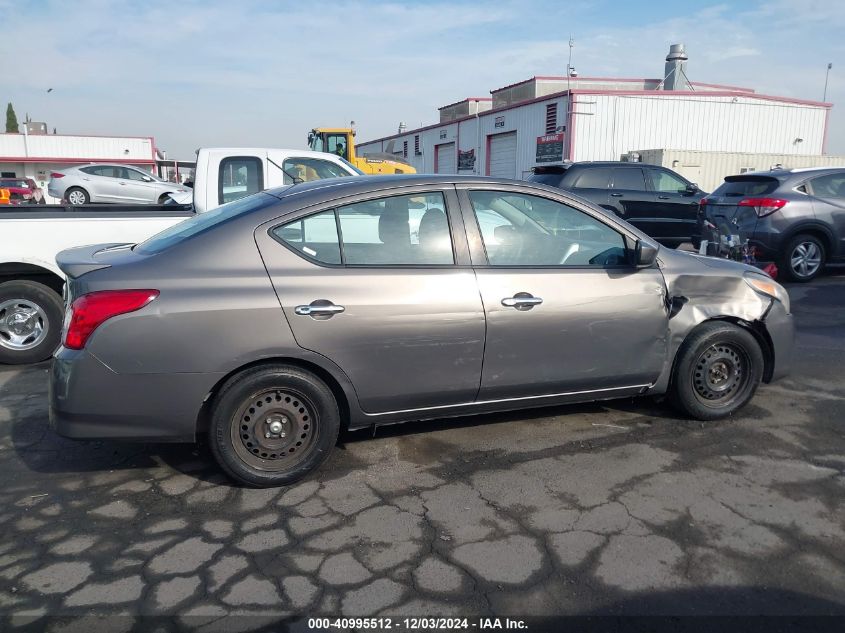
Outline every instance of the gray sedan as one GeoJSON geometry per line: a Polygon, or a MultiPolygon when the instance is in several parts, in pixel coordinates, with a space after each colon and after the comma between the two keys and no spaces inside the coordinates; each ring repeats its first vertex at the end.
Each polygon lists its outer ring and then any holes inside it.
{"type": "Polygon", "coordinates": [[[64,250],[57,259],[69,280],[67,327],[51,368],[51,424],[60,434],[74,438],[191,441],[206,431],[217,462],[231,477],[254,487],[290,484],[315,469],[332,450],[341,428],[355,429],[405,421],[643,395],[667,396],[687,416],[707,421],[731,415],[751,400],[760,382],[781,377],[789,367],[793,333],[788,294],[756,268],[662,248],[626,222],[584,201],[543,185],[476,177],[417,175],[324,180],[256,194],[190,219],[138,245],[104,245],[64,250]]]}
{"type": "Polygon", "coordinates": [[[64,200],[73,205],[82,205],[92,203],[131,203],[164,204],[170,193],[191,193],[191,189],[182,185],[161,180],[149,172],[128,165],[108,164],[98,164],[75,167],[51,173],[51,179],[48,184],[48,195],[64,200]]]}

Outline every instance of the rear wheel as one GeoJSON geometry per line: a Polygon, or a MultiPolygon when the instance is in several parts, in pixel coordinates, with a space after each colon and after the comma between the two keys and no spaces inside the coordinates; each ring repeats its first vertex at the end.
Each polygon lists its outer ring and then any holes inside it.
{"type": "Polygon", "coordinates": [[[90,203],[90,196],[84,189],[77,187],[70,187],[65,194],[66,200],[72,205],[84,205],[90,203]]]}
{"type": "Polygon", "coordinates": [[[295,367],[280,365],[251,368],[231,378],[221,389],[213,405],[210,433],[210,442],[213,454],[223,470],[234,479],[249,486],[266,487],[292,484],[323,464],[337,439],[340,425],[338,406],[330,389],[314,375],[295,367]]]}
{"type": "Polygon", "coordinates": [[[59,345],[64,308],[61,298],[50,288],[40,283],[29,281],[11,281],[0,284],[0,362],[8,364],[25,364],[37,362],[47,359],[59,345]]]}
{"type": "Polygon", "coordinates": [[[799,282],[807,282],[819,275],[825,265],[826,254],[824,245],[820,239],[810,234],[800,234],[791,239],[787,245],[780,262],[780,267],[788,280],[799,282]]]}
{"type": "Polygon", "coordinates": [[[734,324],[722,322],[711,322],[699,326],[687,337],[678,353],[673,376],[672,399],[676,406],[691,417],[702,420],[716,420],[733,414],[751,400],[761,380],[764,366],[764,358],[759,345],[751,333],[734,324]]]}

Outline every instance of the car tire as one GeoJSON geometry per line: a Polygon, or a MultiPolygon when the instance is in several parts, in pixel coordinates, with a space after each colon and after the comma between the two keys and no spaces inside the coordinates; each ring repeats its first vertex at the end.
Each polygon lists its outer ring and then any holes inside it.
{"type": "Polygon", "coordinates": [[[65,193],[64,198],[70,204],[75,206],[89,204],[90,202],[90,196],[87,191],[79,187],[70,187],[65,193]]]}
{"type": "Polygon", "coordinates": [[[61,298],[54,290],[38,282],[17,280],[0,283],[0,363],[11,364],[29,364],[48,359],[60,343],[65,308],[61,298]]]}
{"type": "Polygon", "coordinates": [[[251,487],[271,487],[292,484],[318,468],[325,460],[336,443],[340,427],[340,416],[336,399],[327,385],[311,373],[289,365],[273,365],[251,368],[230,378],[219,391],[212,406],[209,440],[213,455],[222,469],[234,480],[251,487]]]}
{"type": "Polygon", "coordinates": [[[815,236],[810,234],[799,234],[789,240],[779,262],[779,271],[783,272],[785,279],[796,282],[809,282],[820,274],[826,263],[826,250],[823,242],[815,236]]]}
{"type": "Polygon", "coordinates": [[[747,404],[754,395],[761,381],[764,367],[763,353],[753,334],[739,326],[726,322],[710,322],[698,326],[687,336],[678,352],[673,373],[670,397],[676,407],[692,418],[705,421],[721,419],[731,415],[747,404]]]}
{"type": "Polygon", "coordinates": [[[161,195],[158,199],[157,204],[159,205],[165,205],[169,197],[169,193],[166,193],[161,195]]]}

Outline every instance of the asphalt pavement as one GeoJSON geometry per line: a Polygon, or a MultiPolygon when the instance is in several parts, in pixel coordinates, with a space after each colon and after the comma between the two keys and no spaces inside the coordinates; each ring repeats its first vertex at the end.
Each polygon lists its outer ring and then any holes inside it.
{"type": "Polygon", "coordinates": [[[735,419],[707,424],[681,419],[668,407],[645,398],[412,424],[348,434],[318,474],[286,489],[254,490],[237,487],[220,474],[204,446],[70,441],[54,435],[47,426],[47,364],[26,368],[0,367],[0,617],[9,625],[50,615],[121,614],[127,629],[138,615],[178,614],[183,624],[210,630],[230,628],[238,616],[332,615],[755,614],[845,614],[845,275],[840,269],[810,284],[789,286],[798,329],[796,355],[791,377],[764,387],[735,419]]]}

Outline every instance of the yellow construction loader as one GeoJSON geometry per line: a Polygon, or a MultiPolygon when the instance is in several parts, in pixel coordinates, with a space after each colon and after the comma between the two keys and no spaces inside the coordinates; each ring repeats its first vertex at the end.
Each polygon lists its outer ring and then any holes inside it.
{"type": "Polygon", "coordinates": [[[342,157],[366,174],[415,174],[417,170],[401,157],[388,153],[369,153],[360,156],[356,155],[354,138],[355,134],[354,128],[325,128],[321,127],[312,129],[308,135],[308,145],[311,150],[332,153],[342,157]]]}

